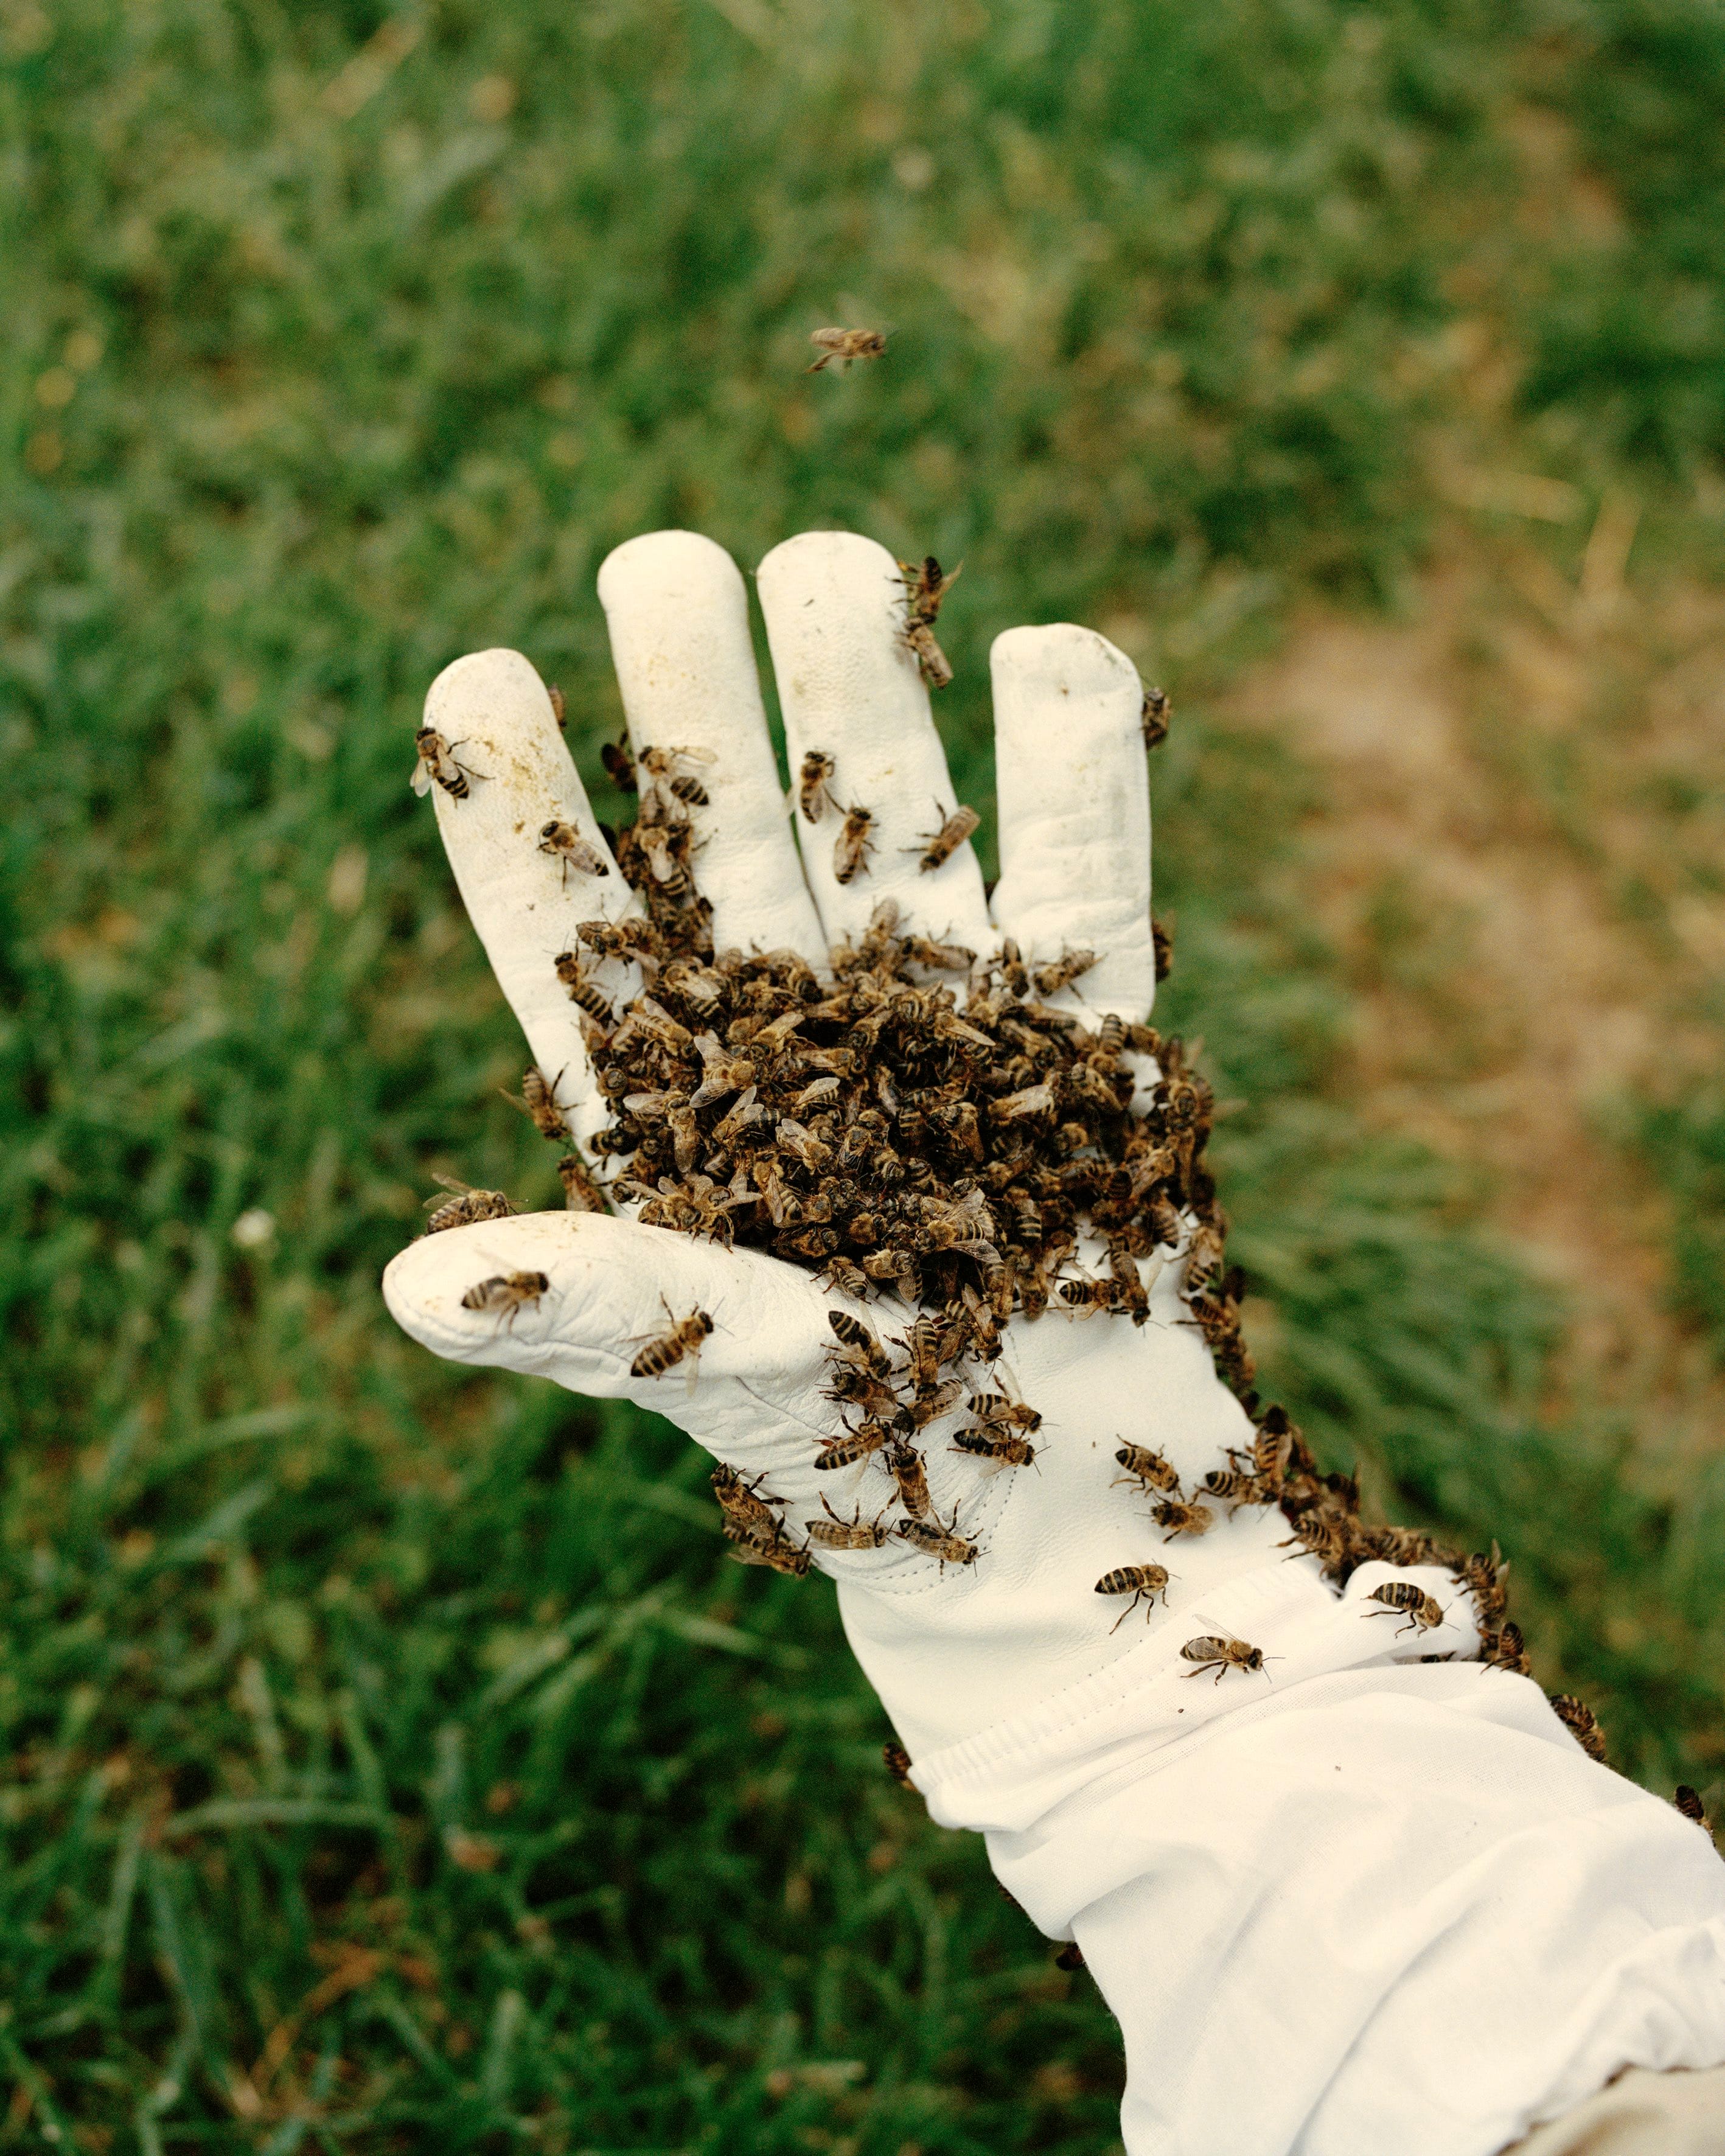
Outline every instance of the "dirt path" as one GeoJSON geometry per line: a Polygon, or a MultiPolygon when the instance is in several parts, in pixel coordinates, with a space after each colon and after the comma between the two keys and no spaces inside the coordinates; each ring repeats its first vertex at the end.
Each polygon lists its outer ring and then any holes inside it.
{"type": "Polygon", "coordinates": [[[1625,1411],[1652,1457],[1717,1449],[1725,1421],[1725,1381],[1666,1304],[1666,1202],[1642,1161],[1612,1132],[1626,1101],[1709,1065],[1719,1041],[1696,1015],[1706,981],[1724,963],[1725,603],[1683,588],[1644,593],[1625,582],[1635,520],[1625,504],[1607,501],[1574,588],[1538,552],[1498,541],[1428,579],[1403,619],[1375,623],[1316,614],[1302,622],[1276,660],[1245,679],[1223,706],[1224,724],[1280,730],[1327,774],[1327,803],[1311,829],[1312,906],[1351,967],[1363,1015],[1349,1083],[1365,1116],[1487,1168],[1488,1215],[1572,1299],[1579,1321],[1558,1375],[1573,1398],[1625,1411]]]}

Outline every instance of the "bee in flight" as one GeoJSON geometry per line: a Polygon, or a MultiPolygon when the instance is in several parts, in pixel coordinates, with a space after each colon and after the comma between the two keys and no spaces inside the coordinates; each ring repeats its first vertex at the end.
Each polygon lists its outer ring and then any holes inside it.
{"type": "Polygon", "coordinates": [[[417,731],[415,739],[418,756],[412,781],[413,793],[424,798],[434,782],[456,800],[470,797],[470,779],[488,776],[460,763],[453,752],[465,742],[448,742],[439,731],[425,725],[417,731]]]}
{"type": "Polygon", "coordinates": [[[810,342],[815,346],[819,355],[805,372],[820,372],[836,363],[846,367],[855,360],[875,358],[884,355],[886,346],[886,333],[865,329],[850,329],[837,326],[819,328],[810,333],[810,342]]]}

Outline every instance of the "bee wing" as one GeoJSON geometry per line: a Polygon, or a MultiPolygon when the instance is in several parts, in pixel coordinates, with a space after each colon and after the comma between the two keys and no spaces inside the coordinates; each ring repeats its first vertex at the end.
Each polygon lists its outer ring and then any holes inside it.
{"type": "Polygon", "coordinates": [[[417,796],[423,798],[429,792],[434,783],[432,773],[426,761],[422,757],[416,761],[411,783],[413,790],[417,796]]]}

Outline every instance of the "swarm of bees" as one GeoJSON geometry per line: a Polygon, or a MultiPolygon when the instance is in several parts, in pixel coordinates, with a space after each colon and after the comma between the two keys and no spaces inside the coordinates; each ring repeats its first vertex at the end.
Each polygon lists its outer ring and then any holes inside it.
{"type": "MultiPolygon", "coordinates": [[[[713,1477],[733,1556],[792,1577],[809,1573],[813,1551],[880,1551],[894,1542],[962,1569],[986,1554],[957,1511],[942,1518],[929,1494],[926,1448],[937,1442],[986,1477],[1036,1470],[1041,1419],[994,1369],[1009,1319],[1050,1309],[1153,1322],[1151,1292],[1164,1265],[1184,1260],[1175,1322],[1194,1327],[1252,1422],[1251,1439],[1188,1488],[1160,1452],[1122,1440],[1114,1459],[1166,1543],[1196,1538],[1244,1507],[1279,1507],[1291,1556],[1310,1555],[1338,1589],[1362,1563],[1445,1568],[1472,1597],[1487,1664],[1526,1674],[1525,1642],[1506,1612],[1506,1566],[1497,1550],[1462,1557],[1420,1531],[1365,1522],[1354,1476],[1323,1471],[1283,1409],[1260,1402],[1240,1327],[1241,1274],[1225,1262],[1226,1222],[1204,1158],[1214,1100],[1178,1039],[1111,1016],[1094,1024],[1054,1001],[1096,962],[1087,950],[1029,965],[1010,941],[989,957],[909,932],[888,899],[821,976],[796,952],[716,950],[692,871],[711,751],[606,744],[607,771],[640,805],[613,849],[644,916],[584,922],[554,968],[573,1004],[611,1121],[593,1140],[614,1197],[634,1204],[643,1224],[768,1250],[864,1303],[890,1293],[918,1315],[886,1340],[849,1312],[832,1311],[827,1391],[841,1427],[818,1445],[817,1470],[865,1469],[865,1485],[798,1522],[760,1486],[722,1466],[713,1477]],[[616,1009],[593,970],[605,959],[639,965],[641,992],[616,1009]],[[932,1426],[961,1412],[968,1418],[942,1440],[932,1426]]],[[[834,757],[809,750],[793,792],[801,828],[835,817],[834,877],[847,884],[866,874],[876,843],[873,812],[840,802],[834,757]]],[[[905,565],[906,639],[932,686],[951,678],[932,628],[953,579],[933,557],[905,565]]],[[[638,1378],[694,1370],[713,1319],[672,1312],[634,1358],[638,1378]]],[[[484,1280],[463,1301],[507,1325],[548,1291],[542,1273],[484,1280]]],[[[1114,1625],[1168,1597],[1168,1570],[1137,1561],[1106,1573],[1096,1594],[1129,1598],[1114,1625]]],[[[465,798],[473,773],[438,733],[422,729],[415,786],[465,798]]],[[[1267,1673],[1266,1654],[1246,1643],[1206,1635],[1180,1650],[1195,1674],[1267,1673]]],[[[1442,1605],[1413,1582],[1390,1582],[1368,1598],[1415,1639],[1443,1623],[1442,1605]]],[[[975,831],[974,811],[936,808],[935,826],[912,847],[925,873],[939,869],[975,831]]],[[[502,1216],[504,1195],[447,1183],[429,1231],[502,1216]]],[[[544,1136],[567,1147],[557,1081],[530,1070],[518,1101],[544,1136]]],[[[603,874],[604,859],[567,824],[552,822],[538,838],[565,873],[603,874]]],[[[571,1210],[604,1209],[607,1198],[585,1161],[566,1151],[558,1168],[571,1210]]],[[[1578,1700],[1553,1703],[1585,1749],[1603,1756],[1599,1725],[1578,1700]]],[[[878,355],[872,333],[821,332],[824,359],[878,355]]],[[[1144,700],[1146,742],[1167,733],[1169,700],[1154,690],[1144,700]]],[[[1158,925],[1158,978],[1168,940],[1158,925]]]]}

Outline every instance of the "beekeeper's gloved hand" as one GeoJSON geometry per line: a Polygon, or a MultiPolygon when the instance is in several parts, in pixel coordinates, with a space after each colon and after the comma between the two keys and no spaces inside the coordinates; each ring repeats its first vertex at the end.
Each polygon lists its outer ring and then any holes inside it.
{"type": "MultiPolygon", "coordinates": [[[[914,1779],[937,1821],[984,1831],[996,1873],[1050,1937],[1076,1939],[1126,2037],[1127,2150],[1196,2156],[1359,2156],[1368,2148],[1485,2156],[1589,2094],[1621,2065],[1700,2065],[1725,2059],[1725,1872],[1692,1824],[1588,1759],[1529,1681],[1481,1665],[1468,1596],[1438,1567],[1408,1573],[1446,1610],[1439,1630],[1408,1633],[1369,1598],[1391,1568],[1363,1566],[1338,1596],[1272,1507],[1245,1506],[1196,1537],[1167,1538],[1113,1458],[1124,1440],[1162,1452],[1189,1491],[1254,1434],[1184,1313],[1178,1262],[1156,1276],[1147,1325],[1048,1312],[1009,1322],[999,1370],[1043,1415],[1034,1471],[993,1468],[923,1432],[933,1507],[979,1553],[955,1567],[906,1544],[814,1556],[835,1578],[847,1635],[914,1759],[914,1779]],[[1266,1668],[1194,1674],[1181,1645],[1206,1634],[1260,1648],[1266,1668]],[[1163,1567],[1166,1597],[1122,1611],[1096,1584],[1124,1566],[1163,1567]]],[[[984,952],[1010,937],[1034,963],[1082,947],[1101,955],[1069,997],[1086,1014],[1147,1018],[1154,993],[1147,793],[1135,670],[1101,636],[1070,625],[1008,631],[993,647],[1002,875],[989,906],[969,846],[924,874],[917,844],[954,806],[891,556],[855,535],[808,533],[769,554],[757,578],[793,772],[810,749],[834,757],[836,798],[874,811],[868,871],[837,881],[834,817],[788,819],[755,675],[742,580],[725,553],[699,536],[666,531],[619,547],[598,578],[633,746],[703,750],[694,868],[718,948],[794,948],[817,967],[891,897],[906,928],[984,952]]],[[[852,1304],[794,1265],[613,1216],[562,1213],[482,1223],[421,1240],[389,1267],[384,1293],[399,1323],[441,1355],[546,1375],[575,1390],[649,1405],[779,1499],[793,1536],[824,1507],[873,1518],[892,1493],[878,1457],[842,1474],[814,1466],[843,1419],[829,1398],[832,1309],[890,1327],[880,1303],[852,1304]],[[712,1318],[695,1378],[632,1374],[640,1344],[698,1309],[712,1318]],[[542,1272],[548,1290],[506,1322],[462,1302],[481,1280],[542,1272]]],[[[518,654],[492,650],[456,661],[433,685],[425,716],[475,776],[464,798],[435,788],[438,817],[462,895],[533,1052],[583,1143],[609,1120],[554,963],[583,921],[636,910],[621,875],[572,870],[537,842],[554,819],[604,849],[542,684],[518,654]]],[[[614,1004],[635,988],[619,965],[600,972],[614,1004]]]]}

